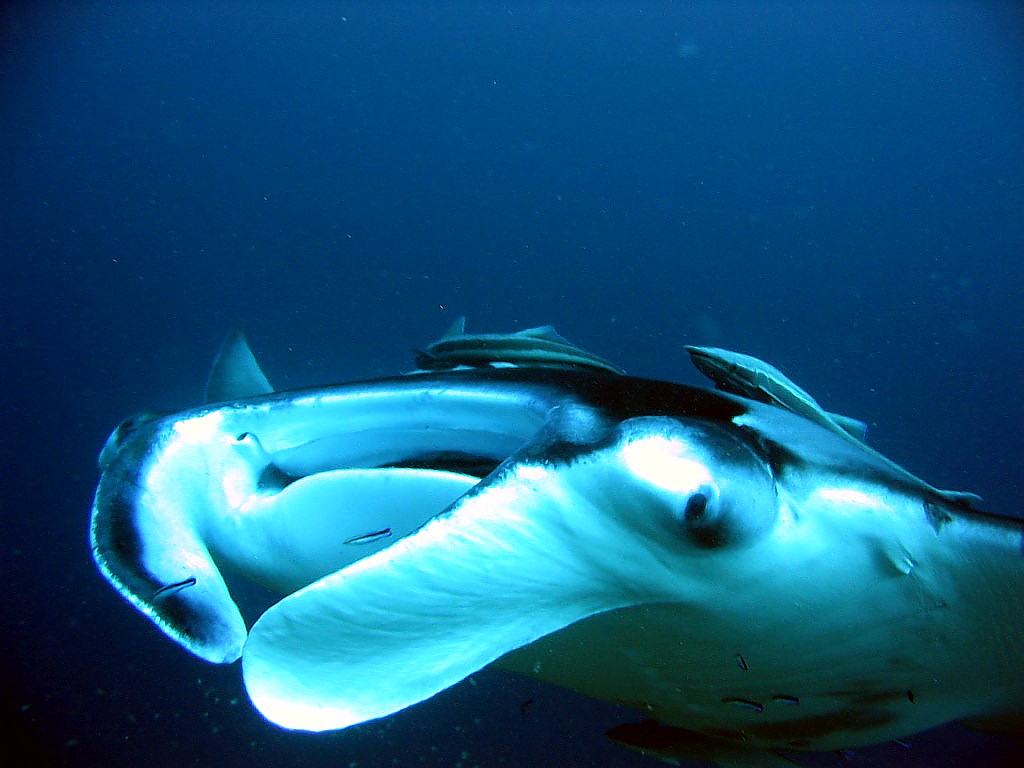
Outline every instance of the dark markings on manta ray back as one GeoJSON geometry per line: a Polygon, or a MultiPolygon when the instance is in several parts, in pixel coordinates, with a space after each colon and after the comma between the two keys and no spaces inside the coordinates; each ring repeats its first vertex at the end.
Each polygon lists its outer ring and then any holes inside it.
{"type": "MultiPolygon", "coordinates": [[[[751,411],[742,398],[734,398],[716,391],[679,384],[604,373],[599,371],[550,370],[526,367],[493,370],[453,371],[445,374],[452,382],[463,377],[474,381],[487,380],[505,384],[520,383],[565,391],[582,404],[599,410],[609,424],[638,416],[662,416],[700,419],[712,422],[724,429],[735,429],[769,465],[775,477],[783,477],[788,471],[801,468],[805,460],[778,442],[767,439],[755,427],[733,427],[736,419],[751,411]]],[[[570,461],[579,455],[581,441],[556,431],[545,441],[529,446],[532,450],[522,457],[550,461],[570,461]]],[[[896,477],[883,466],[866,462],[855,470],[891,485],[918,493],[921,489],[911,481],[896,477]]],[[[603,435],[599,429],[583,440],[591,448],[600,448],[603,435]]],[[[940,499],[933,499],[938,510],[945,515],[940,499]]]]}
{"type": "MultiPolygon", "coordinates": [[[[590,428],[581,430],[581,420],[568,418],[563,431],[558,424],[548,424],[549,432],[547,438],[530,443],[517,457],[521,462],[533,459],[547,463],[567,462],[578,458],[581,444],[589,450],[598,449],[614,436],[611,427],[624,420],[645,416],[702,419],[730,431],[733,420],[749,411],[742,401],[712,390],[669,382],[644,379],[591,369],[548,368],[525,366],[512,368],[458,370],[402,378],[399,383],[404,387],[415,385],[424,393],[442,392],[455,388],[461,383],[474,389],[493,385],[497,391],[515,389],[517,397],[531,392],[537,407],[552,408],[565,405],[576,405],[591,409],[594,420],[590,428]]],[[[448,452],[410,456],[386,466],[393,466],[449,469],[483,477],[508,457],[462,456],[448,452]]]]}
{"type": "Polygon", "coordinates": [[[609,415],[621,420],[638,416],[668,416],[705,419],[725,424],[748,411],[742,403],[712,390],[680,384],[621,375],[596,370],[548,369],[527,367],[484,370],[452,371],[444,374],[446,381],[454,382],[462,378],[472,381],[488,380],[496,382],[546,385],[570,393],[583,403],[600,408],[609,415]]]}

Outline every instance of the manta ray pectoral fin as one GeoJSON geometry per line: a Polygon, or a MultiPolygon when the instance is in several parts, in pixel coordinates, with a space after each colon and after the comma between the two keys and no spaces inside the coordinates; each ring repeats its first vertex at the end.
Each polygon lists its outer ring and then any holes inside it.
{"type": "Polygon", "coordinates": [[[239,330],[235,330],[224,340],[213,363],[205,390],[205,402],[209,403],[248,398],[269,394],[274,390],[258,363],[243,333],[239,330]]]}

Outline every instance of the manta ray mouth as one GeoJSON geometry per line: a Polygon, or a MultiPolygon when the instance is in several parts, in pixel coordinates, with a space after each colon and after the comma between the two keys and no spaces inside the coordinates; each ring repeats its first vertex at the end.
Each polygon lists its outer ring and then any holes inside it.
{"type": "Polygon", "coordinates": [[[94,557],[101,570],[126,598],[178,642],[206,660],[221,662],[238,659],[247,633],[246,622],[227,582],[253,581],[280,598],[395,543],[453,503],[540,431],[559,398],[546,387],[491,386],[486,379],[471,386],[423,375],[304,393],[275,394],[237,405],[201,409],[174,417],[134,419],[117,429],[104,447],[91,527],[94,557]]]}

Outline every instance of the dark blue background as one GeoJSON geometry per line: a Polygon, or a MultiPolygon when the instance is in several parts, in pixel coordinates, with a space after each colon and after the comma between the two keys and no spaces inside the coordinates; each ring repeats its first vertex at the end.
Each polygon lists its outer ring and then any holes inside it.
{"type": "MultiPolygon", "coordinates": [[[[603,730],[636,715],[492,671],[396,717],[331,736],[289,735],[262,722],[245,701],[237,668],[210,668],[177,649],[115,595],[93,569],[85,535],[98,451],[112,426],[137,409],[189,407],[198,401],[209,360],[227,330],[243,325],[277,385],[297,386],[398,372],[458,314],[468,314],[471,331],[506,331],[551,322],[566,336],[641,375],[696,382],[682,344],[711,342],[776,362],[829,407],[870,421],[872,444],[939,486],[978,491],[992,512],[1021,514],[1024,293],[1024,20],[1016,2],[465,2],[5,4],[0,12],[0,404],[0,531],[3,721],[21,736],[2,745],[73,766],[655,766],[606,742],[603,730]]],[[[851,764],[832,754],[807,758],[807,765],[922,766],[986,764],[1009,744],[955,726],[858,753],[851,764]]]]}

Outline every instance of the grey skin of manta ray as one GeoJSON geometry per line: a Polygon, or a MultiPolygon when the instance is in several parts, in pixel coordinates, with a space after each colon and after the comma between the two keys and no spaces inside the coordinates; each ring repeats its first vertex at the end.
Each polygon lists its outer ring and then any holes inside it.
{"type": "Polygon", "coordinates": [[[617,731],[619,742],[674,759],[697,753],[730,765],[760,754],[770,763],[789,750],[827,750],[879,743],[958,719],[1013,727],[1024,713],[1024,524],[975,510],[868,449],[858,438],[789,403],[752,398],[782,381],[738,384],[739,394],[625,376],[603,365],[533,365],[550,350],[548,337],[515,353],[512,366],[439,370],[297,391],[273,392],[240,335],[221,351],[207,390],[222,399],[178,414],[137,416],[120,424],[105,444],[90,526],[94,560],[112,586],[172,640],[209,663],[240,661],[246,689],[256,709],[277,726],[306,731],[341,729],[412,707],[491,664],[638,710],[662,725],[617,731]],[[260,583],[279,597],[262,615],[243,616],[230,587],[240,579],[260,583]]]}

